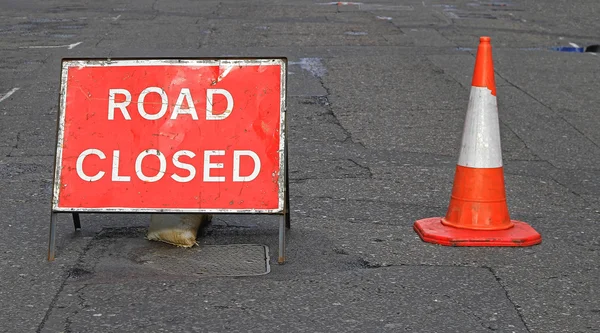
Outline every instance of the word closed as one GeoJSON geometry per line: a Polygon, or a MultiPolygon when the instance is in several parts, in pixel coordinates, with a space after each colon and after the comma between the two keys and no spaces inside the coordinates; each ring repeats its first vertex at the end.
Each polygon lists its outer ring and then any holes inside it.
{"type": "Polygon", "coordinates": [[[53,208],[58,211],[115,211],[280,212],[283,207],[283,190],[284,130],[285,62],[280,59],[260,59],[256,60],[160,60],[64,61],[53,208]]]}

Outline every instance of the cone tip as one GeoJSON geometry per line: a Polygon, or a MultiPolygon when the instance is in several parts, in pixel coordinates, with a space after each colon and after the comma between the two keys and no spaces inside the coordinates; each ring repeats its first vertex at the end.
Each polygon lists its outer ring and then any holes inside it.
{"type": "Polygon", "coordinates": [[[481,36],[476,58],[475,62],[475,66],[472,83],[472,86],[477,87],[486,87],[490,90],[492,95],[496,96],[496,91],[491,45],[491,38],[488,36],[481,36]]]}

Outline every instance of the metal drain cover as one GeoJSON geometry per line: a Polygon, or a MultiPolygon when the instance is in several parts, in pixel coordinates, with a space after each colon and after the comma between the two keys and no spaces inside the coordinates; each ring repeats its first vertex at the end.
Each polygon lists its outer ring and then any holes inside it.
{"type": "Polygon", "coordinates": [[[73,268],[70,277],[71,282],[82,281],[89,283],[123,283],[129,281],[183,280],[194,279],[201,277],[231,277],[264,275],[270,272],[269,257],[269,250],[266,245],[254,244],[202,245],[191,248],[179,248],[165,243],[150,241],[144,238],[146,228],[116,228],[103,231],[91,241],[77,266],[73,268]]]}
{"type": "Polygon", "coordinates": [[[233,244],[231,245],[205,245],[188,249],[177,249],[180,251],[171,251],[167,253],[163,250],[154,250],[140,256],[138,259],[143,266],[167,273],[171,273],[176,272],[184,274],[191,274],[203,276],[242,276],[267,274],[270,270],[268,252],[268,247],[264,245],[252,244],[233,244]]]}

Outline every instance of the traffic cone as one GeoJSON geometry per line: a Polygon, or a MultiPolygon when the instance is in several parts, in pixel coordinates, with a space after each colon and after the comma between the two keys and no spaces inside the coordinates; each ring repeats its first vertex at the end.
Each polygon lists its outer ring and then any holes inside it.
{"type": "Polygon", "coordinates": [[[414,223],[414,229],[423,241],[448,246],[530,246],[542,242],[541,235],[526,223],[510,219],[506,199],[501,150],[501,146],[493,63],[490,37],[481,37],[477,53],[470,97],[464,127],[459,159],[457,164],[450,203],[445,217],[436,217],[419,220],[414,223]]]}

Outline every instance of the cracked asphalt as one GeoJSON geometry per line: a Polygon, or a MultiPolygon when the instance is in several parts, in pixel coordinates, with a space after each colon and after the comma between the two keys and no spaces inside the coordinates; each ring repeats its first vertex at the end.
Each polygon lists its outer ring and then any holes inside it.
{"type": "Polygon", "coordinates": [[[556,52],[551,47],[584,47],[600,43],[599,3],[595,1],[374,0],[356,4],[320,1],[145,1],[0,0],[0,301],[0,332],[487,332],[600,332],[600,134],[599,55],[589,52],[556,52]],[[46,262],[61,60],[65,57],[136,57],[286,56],[289,60],[288,109],[291,216],[287,265],[276,265],[277,219],[271,216],[220,215],[201,233],[200,246],[223,244],[264,244],[270,247],[271,273],[257,277],[200,277],[184,273],[144,275],[140,264],[118,255],[139,250],[136,246],[165,249],[162,244],[142,242],[134,231],[149,226],[148,214],[82,214],[82,231],[73,232],[71,216],[59,215],[56,262],[46,262]],[[444,215],[449,200],[479,36],[492,36],[507,196],[511,218],[528,222],[544,237],[541,245],[525,248],[463,248],[438,246],[422,242],[411,227],[416,219],[444,215]],[[115,235],[110,247],[98,235],[107,230],[115,235]]]}

